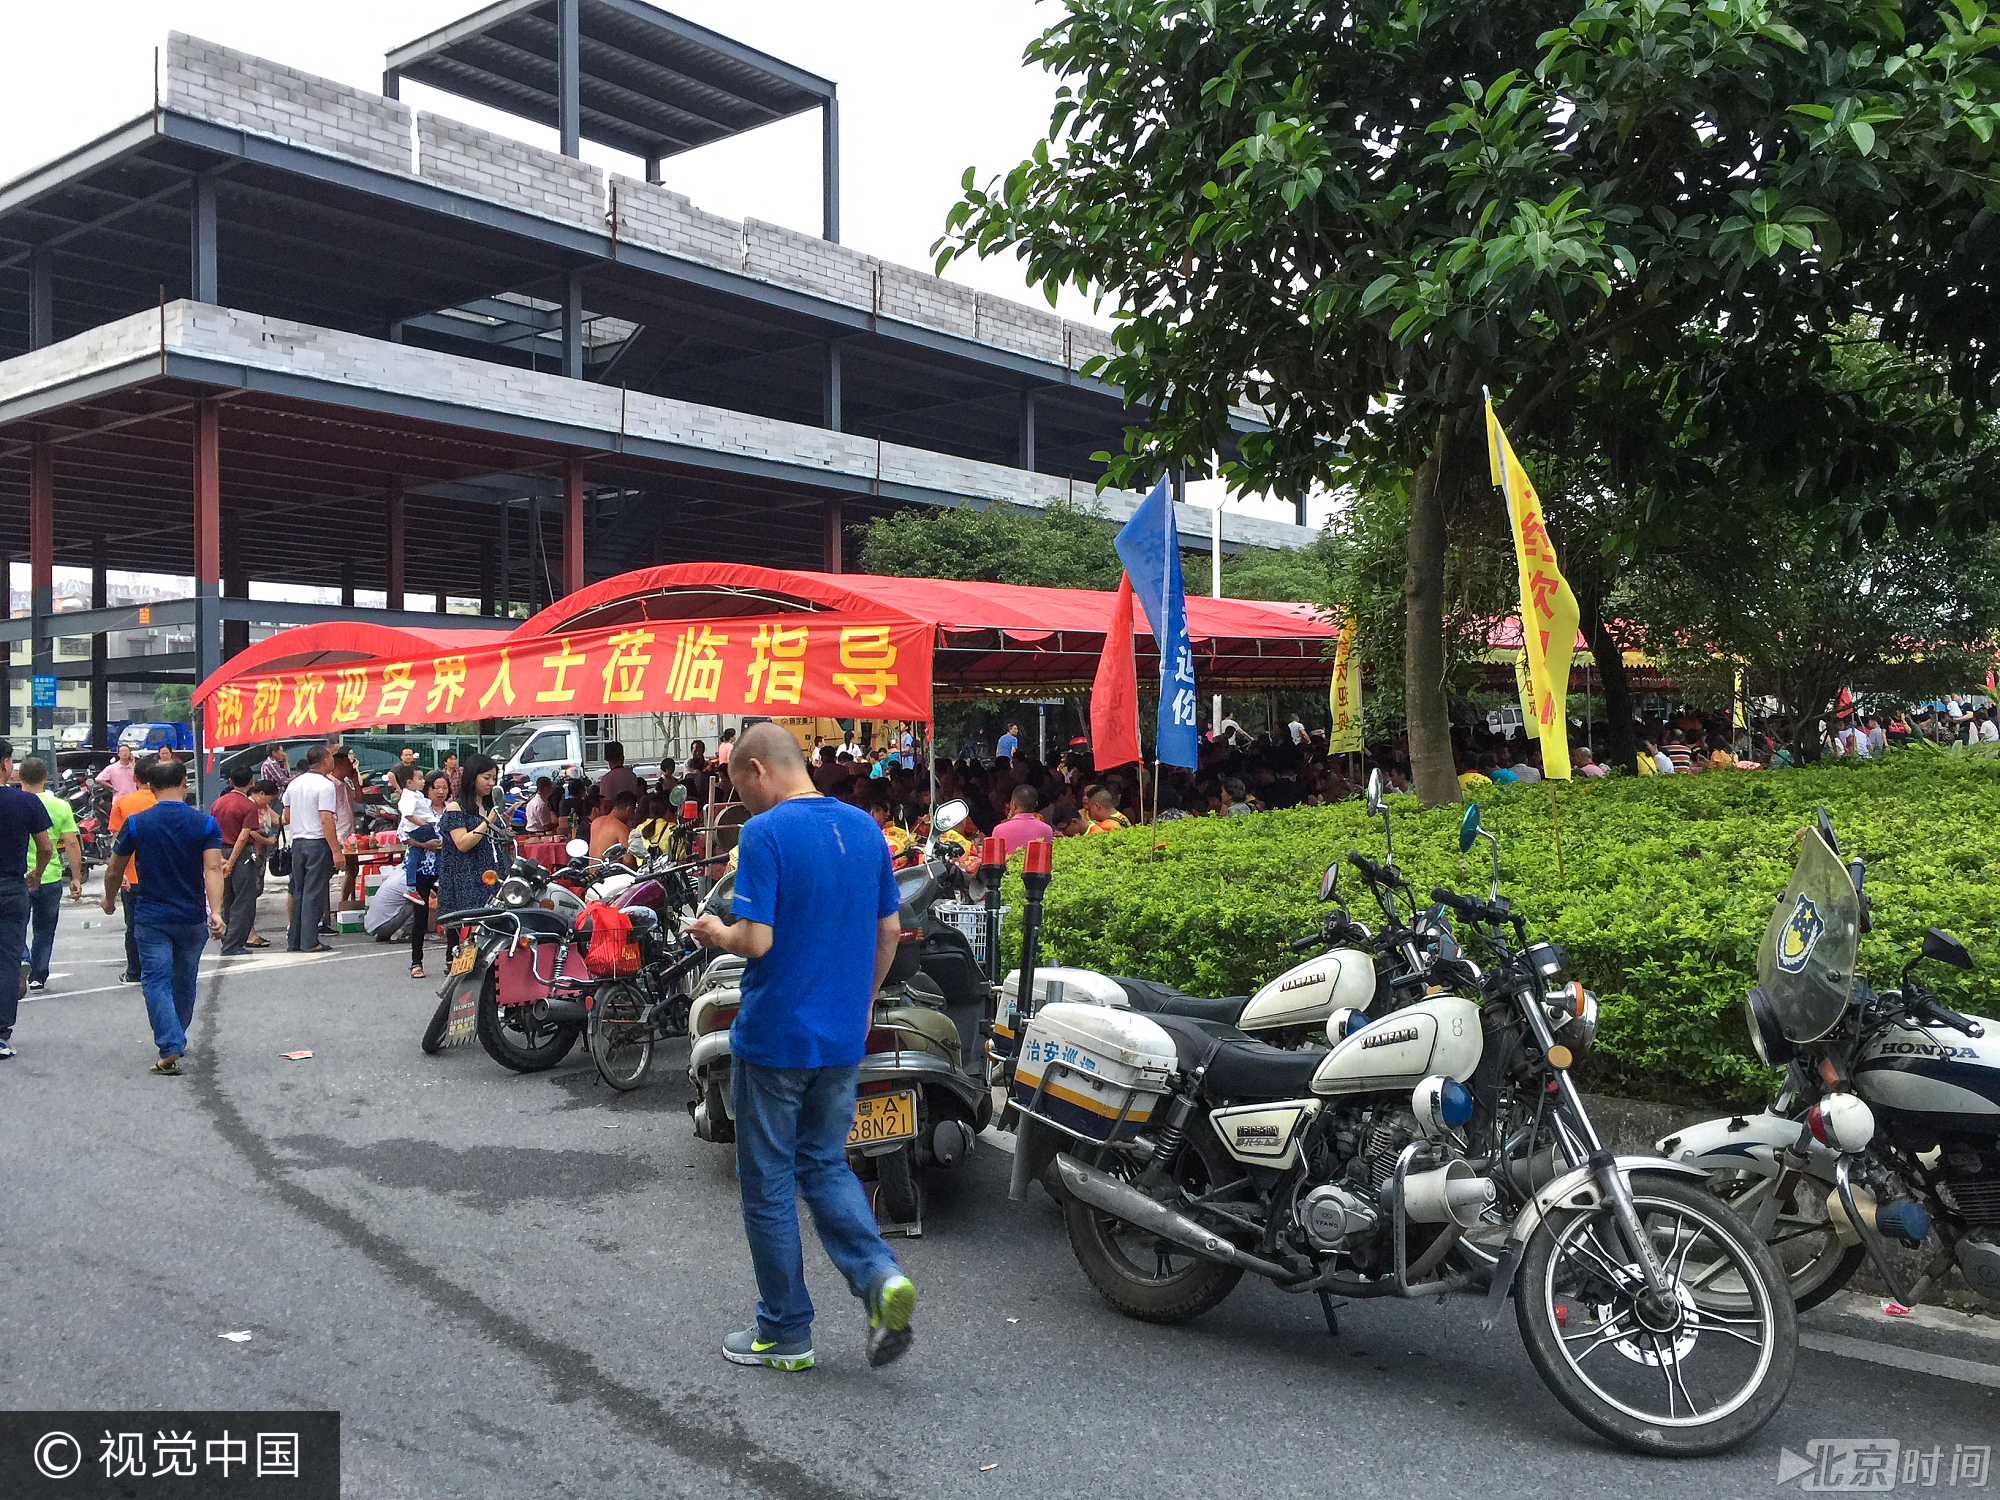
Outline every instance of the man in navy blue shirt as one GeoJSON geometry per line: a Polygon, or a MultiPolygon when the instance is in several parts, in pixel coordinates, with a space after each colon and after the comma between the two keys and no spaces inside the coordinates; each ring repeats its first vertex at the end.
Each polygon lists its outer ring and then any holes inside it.
{"type": "Polygon", "coordinates": [[[133,906],[133,926],[140,957],[141,982],[159,1054],[151,1072],[178,1077],[195,1006],[199,958],[209,936],[223,936],[224,885],[221,831],[214,817],[185,801],[186,766],[163,756],[145,771],[157,803],[125,821],[104,876],[104,911],[114,912],[126,863],[136,855],[145,874],[133,906]]]}
{"type": "Polygon", "coordinates": [[[747,729],[731,753],[729,769],[738,796],[754,814],[741,831],[732,924],[704,915],[692,929],[697,940],[747,958],[740,1009],[731,1030],[731,1096],[745,1225],[760,1293],[756,1323],[724,1339],[725,1359],[792,1371],[811,1368],[813,1306],[805,1288],[796,1196],[804,1196],[828,1256],[868,1311],[868,1361],[883,1366],[908,1349],[915,1291],[877,1229],[866,1195],[845,1158],[873,997],[894,959],[900,935],[899,896],[886,843],[870,815],[816,792],[798,745],[786,729],[769,721],[747,729]]]}
{"type": "Polygon", "coordinates": [[[15,775],[12,742],[0,738],[0,1060],[15,1056],[10,1040],[17,1018],[20,988],[26,968],[15,956],[24,953],[32,909],[31,889],[39,887],[45,869],[54,852],[48,811],[39,798],[10,783],[15,775]],[[28,851],[31,841],[37,853],[30,869],[28,851]]]}

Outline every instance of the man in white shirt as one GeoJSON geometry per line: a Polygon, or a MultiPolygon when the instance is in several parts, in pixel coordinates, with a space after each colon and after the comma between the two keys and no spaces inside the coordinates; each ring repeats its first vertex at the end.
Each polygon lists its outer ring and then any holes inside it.
{"type": "Polygon", "coordinates": [[[2000,742],[2000,726],[1996,726],[1996,710],[1989,709],[1981,717],[1978,727],[1978,736],[1981,742],[1988,743],[2000,742]]]}
{"type": "Polygon", "coordinates": [[[525,830],[532,836],[552,837],[557,829],[557,818],[552,803],[554,796],[554,784],[551,778],[545,776],[537,780],[534,794],[525,806],[525,830]]]}
{"type": "Polygon", "coordinates": [[[330,756],[325,744],[316,744],[305,752],[305,770],[294,778],[284,792],[284,808],[292,847],[291,894],[287,948],[294,952],[330,951],[319,939],[340,841],[335,820],[338,797],[334,781],[324,773],[330,756]]]}

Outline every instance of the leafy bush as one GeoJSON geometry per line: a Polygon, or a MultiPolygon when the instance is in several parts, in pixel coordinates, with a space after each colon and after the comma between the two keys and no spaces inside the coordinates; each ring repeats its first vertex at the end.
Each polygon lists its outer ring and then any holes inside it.
{"type": "MultiPolygon", "coordinates": [[[[1995,1016],[1990,977],[2000,969],[2000,896],[1980,873],[2000,863],[2000,762],[1900,752],[1876,764],[1832,762],[1808,770],[1579,781],[1553,788],[1563,868],[1558,872],[1548,784],[1496,788],[1481,805],[1484,824],[1500,836],[1502,889],[1526,915],[1532,934],[1563,944],[1574,975],[1601,997],[1600,1041],[1585,1070],[1589,1086],[1670,1101],[1753,1100],[1773,1083],[1751,1054],[1740,1003],[1754,976],[1755,948],[1793,866],[1793,838],[1826,805],[1846,855],[1866,858],[1875,929],[1863,942],[1861,970],[1886,987],[1915,953],[1925,925],[1940,925],[1964,940],[1979,965],[1971,976],[1929,963],[1922,978],[1959,1009],[1995,1016]]],[[[1203,819],[1058,842],[1045,912],[1043,959],[1150,977],[1205,995],[1247,992],[1291,963],[1285,942],[1317,928],[1316,885],[1324,866],[1354,848],[1379,858],[1383,831],[1355,802],[1233,819],[1203,819]]],[[[1391,797],[1398,863],[1425,894],[1434,884],[1483,893],[1491,870],[1486,844],[1457,853],[1458,808],[1421,809],[1412,797],[1391,797]]],[[[1008,957],[1017,962],[1022,896],[1017,875],[1009,880],[1008,957]]],[[[1379,914],[1344,864],[1342,890],[1363,920],[1379,914]]]]}

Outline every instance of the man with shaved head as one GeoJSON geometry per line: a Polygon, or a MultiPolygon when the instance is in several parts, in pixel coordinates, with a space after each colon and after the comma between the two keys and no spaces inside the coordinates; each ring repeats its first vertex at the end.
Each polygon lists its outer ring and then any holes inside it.
{"type": "Polygon", "coordinates": [[[883,1366],[908,1349],[915,1290],[877,1229],[866,1195],[845,1159],[872,1002],[895,956],[900,936],[899,895],[886,842],[869,814],[819,793],[790,731],[774,722],[754,724],[736,742],[727,763],[736,794],[753,815],[742,827],[731,924],[706,914],[691,929],[698,940],[748,959],[732,1039],[731,1096],[744,1220],[760,1293],[755,1324],[725,1337],[722,1352],[730,1362],[796,1371],[811,1368],[813,1306],[805,1288],[796,1196],[804,1196],[827,1254],[868,1312],[868,1362],[883,1366]]]}

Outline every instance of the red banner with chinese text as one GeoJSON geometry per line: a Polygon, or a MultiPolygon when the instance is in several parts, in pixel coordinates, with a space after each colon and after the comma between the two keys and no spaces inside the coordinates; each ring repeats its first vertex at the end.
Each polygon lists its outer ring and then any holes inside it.
{"type": "Polygon", "coordinates": [[[607,714],[684,712],[916,720],[929,719],[933,628],[924,622],[795,612],[770,616],[644,623],[538,637],[500,636],[475,650],[429,658],[369,661],[272,672],[253,670],[214,689],[204,704],[205,745],[214,747],[333,734],[395,724],[607,714]]]}

